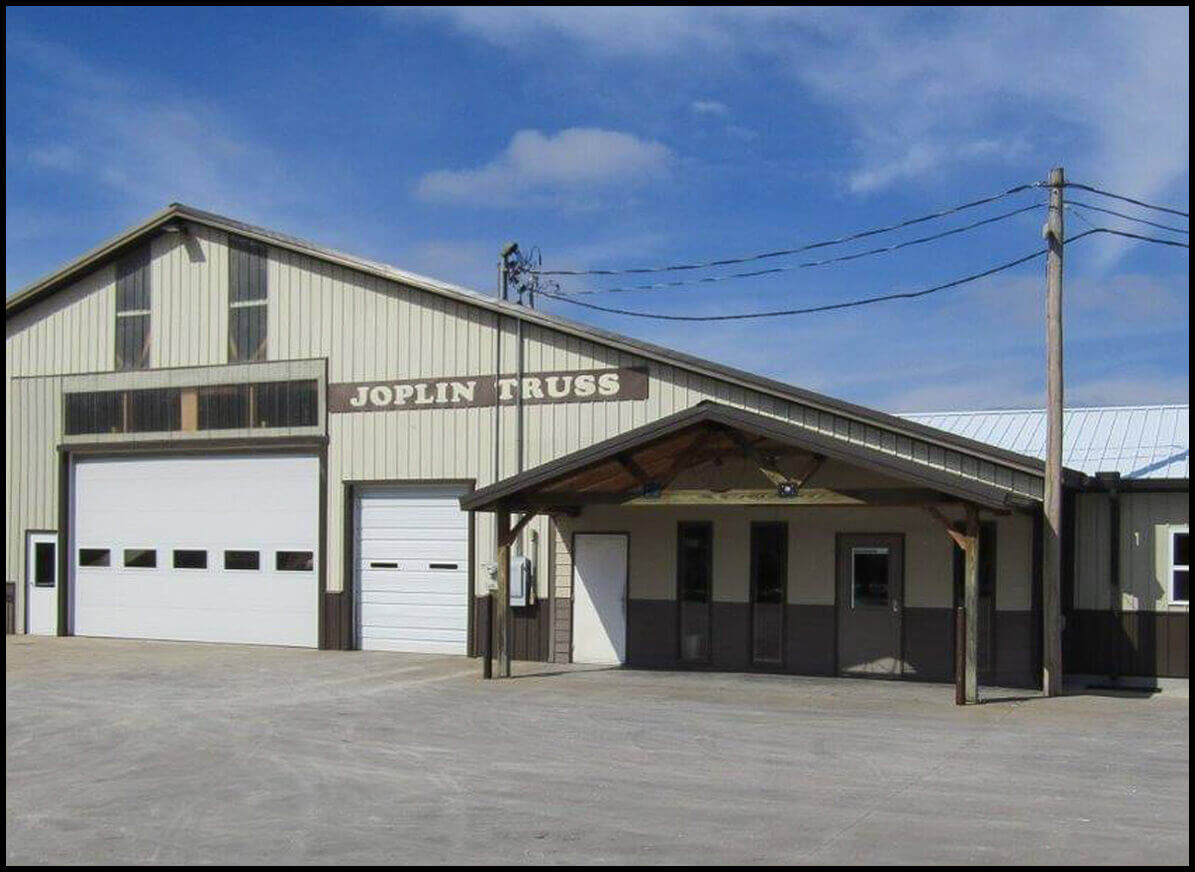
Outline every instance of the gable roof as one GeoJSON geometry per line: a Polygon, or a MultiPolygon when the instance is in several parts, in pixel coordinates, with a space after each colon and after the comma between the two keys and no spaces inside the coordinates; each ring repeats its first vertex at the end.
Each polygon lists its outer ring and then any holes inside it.
{"type": "Polygon", "coordinates": [[[601,473],[604,465],[630,461],[634,468],[651,469],[653,464],[642,454],[664,446],[673,454],[659,458],[667,467],[675,458],[691,454],[703,428],[722,433],[732,429],[772,444],[789,446],[901,479],[947,495],[995,509],[1031,505],[1034,500],[1014,490],[908,460],[880,450],[824,434],[775,418],[708,400],[464,495],[460,501],[463,510],[494,510],[500,507],[529,508],[556,495],[552,490],[581,476],[601,473]],[[687,440],[683,434],[695,434],[687,440]]]}
{"type": "MultiPolygon", "coordinates": [[[[1101,472],[1115,472],[1129,480],[1168,479],[1189,479],[1189,404],[1085,407],[1065,409],[1063,420],[1063,464],[1091,476],[1101,472]]],[[[901,415],[905,419],[1029,456],[1044,458],[1046,438],[1046,415],[1043,409],[920,413],[901,415]]]]}
{"type": "Polygon", "coordinates": [[[784,400],[800,404],[933,445],[952,449],[1036,476],[1044,475],[1044,465],[1040,459],[848,402],[677,351],[472,291],[463,287],[348,254],[307,241],[175,202],[137,225],[127,229],[45,277],[32,283],[6,300],[6,319],[66,288],[86,274],[109,263],[170,225],[194,223],[382,278],[533,324],[784,400]]]}

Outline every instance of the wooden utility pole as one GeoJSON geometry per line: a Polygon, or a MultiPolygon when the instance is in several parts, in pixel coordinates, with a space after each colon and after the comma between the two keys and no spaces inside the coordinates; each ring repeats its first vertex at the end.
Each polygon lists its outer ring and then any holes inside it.
{"type": "Polygon", "coordinates": [[[1063,349],[1062,316],[1064,226],[1063,216],[1064,172],[1060,166],[1051,170],[1049,180],[1049,209],[1045,233],[1048,247],[1047,256],[1046,342],[1047,346],[1047,443],[1043,506],[1043,609],[1042,688],[1046,696],[1056,696],[1062,692],[1061,609],[1062,458],[1063,438],[1063,349]]]}

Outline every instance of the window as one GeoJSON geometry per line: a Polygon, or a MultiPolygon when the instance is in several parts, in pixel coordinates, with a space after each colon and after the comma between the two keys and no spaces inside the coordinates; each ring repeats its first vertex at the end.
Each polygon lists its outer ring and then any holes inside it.
{"type": "Polygon", "coordinates": [[[265,246],[235,237],[229,237],[229,363],[265,361],[267,348],[267,255],[265,246]]]}
{"type": "Polygon", "coordinates": [[[55,553],[56,547],[53,542],[36,542],[34,546],[34,584],[38,587],[55,587],[55,553]]]}
{"type": "Polygon", "coordinates": [[[276,556],[276,571],[299,571],[308,572],[313,571],[314,567],[313,551],[277,551],[276,556]]]}
{"type": "Polygon", "coordinates": [[[102,548],[80,548],[78,555],[78,566],[83,567],[93,568],[100,567],[106,567],[110,566],[110,549],[102,548]]]}
{"type": "Polygon", "coordinates": [[[128,412],[126,432],[138,433],[143,432],[173,432],[181,429],[181,391],[177,389],[164,388],[129,391],[127,395],[128,412]]]}
{"type": "Polygon", "coordinates": [[[116,370],[132,370],[148,368],[150,355],[150,330],[151,326],[150,303],[150,252],[148,247],[143,247],[123,260],[117,265],[116,290],[115,364],[116,370]]]}
{"type": "Polygon", "coordinates": [[[312,426],[318,424],[318,386],[315,380],[263,383],[255,384],[253,402],[254,415],[252,423],[254,427],[281,427],[312,426]]]}
{"type": "Polygon", "coordinates": [[[678,553],[677,563],[680,634],[680,657],[682,661],[696,662],[709,661],[711,651],[713,540],[713,525],[709,522],[680,522],[677,529],[678,553]]]}
{"type": "Polygon", "coordinates": [[[120,391],[105,391],[101,392],[65,394],[64,431],[68,435],[124,432],[124,393],[120,391]]]}
{"type": "Polygon", "coordinates": [[[155,568],[157,565],[156,550],[152,549],[125,549],[123,553],[123,565],[127,568],[155,568]]]}
{"type": "Polygon", "coordinates": [[[319,385],[315,379],[178,388],[150,388],[133,390],[69,393],[64,395],[64,430],[66,435],[113,433],[176,432],[186,431],[317,426],[319,422],[319,385]]]}
{"type": "Polygon", "coordinates": [[[208,564],[207,551],[196,549],[175,549],[172,555],[172,564],[174,569],[206,569],[208,564]]]}
{"type": "Polygon", "coordinates": [[[888,547],[853,547],[851,553],[852,607],[887,607],[889,603],[890,556],[888,547]]]}
{"type": "Polygon", "coordinates": [[[222,385],[200,388],[197,393],[198,430],[237,429],[248,428],[250,419],[249,415],[250,401],[248,385],[222,385]]]}
{"type": "Polygon", "coordinates": [[[225,550],[224,555],[224,570],[255,571],[260,569],[260,555],[258,551],[246,550],[225,550]]]}
{"type": "Polygon", "coordinates": [[[1189,527],[1185,526],[1180,528],[1171,528],[1170,535],[1169,599],[1171,604],[1182,605],[1189,605],[1189,527]]]}

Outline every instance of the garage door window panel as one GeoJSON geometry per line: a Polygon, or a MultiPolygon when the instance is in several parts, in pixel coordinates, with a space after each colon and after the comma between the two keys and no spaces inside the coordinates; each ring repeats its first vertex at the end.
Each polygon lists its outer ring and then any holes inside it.
{"type": "Polygon", "coordinates": [[[175,549],[172,555],[172,566],[176,569],[201,570],[207,569],[208,563],[208,555],[206,550],[194,549],[175,549]]]}
{"type": "Polygon", "coordinates": [[[134,548],[130,549],[124,549],[123,556],[123,564],[125,568],[149,569],[157,567],[157,553],[155,549],[143,548],[134,548]]]}
{"type": "Polygon", "coordinates": [[[111,564],[111,553],[110,549],[104,548],[80,548],[78,555],[78,564],[80,567],[93,568],[98,568],[109,567],[111,564]]]}
{"type": "Polygon", "coordinates": [[[290,572],[309,572],[314,571],[314,551],[277,551],[275,557],[275,567],[277,571],[290,572]]]}
{"type": "Polygon", "coordinates": [[[260,552],[252,550],[225,550],[224,555],[224,569],[232,571],[260,571],[260,552]]]}

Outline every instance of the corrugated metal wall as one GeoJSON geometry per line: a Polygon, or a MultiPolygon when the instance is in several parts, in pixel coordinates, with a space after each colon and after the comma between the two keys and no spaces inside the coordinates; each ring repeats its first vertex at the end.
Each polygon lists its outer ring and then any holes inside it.
{"type": "MultiPolygon", "coordinates": [[[[478,307],[288,250],[270,247],[268,358],[273,361],[327,357],[329,382],[480,374],[494,371],[495,315],[478,307]]],[[[808,428],[1031,495],[1040,493],[1039,478],[802,404],[794,403],[678,367],[646,360],[620,350],[539,325],[524,327],[527,372],[641,365],[651,367],[648,400],[527,406],[525,469],[708,399],[783,418],[808,428]]],[[[23,530],[55,526],[55,448],[61,440],[60,399],[53,379],[38,377],[113,370],[113,268],[105,268],[8,322],[6,334],[7,490],[6,538],[8,579],[23,579],[23,530]],[[19,405],[14,405],[14,376],[34,377],[21,380],[19,405]]],[[[344,495],[340,481],[474,479],[480,486],[493,481],[493,408],[336,414],[329,416],[328,590],[342,590],[344,495]]],[[[224,233],[193,224],[190,234],[163,234],[152,242],[152,362],[155,367],[211,366],[227,361],[227,245],[224,233]]],[[[503,408],[501,477],[515,473],[515,410],[503,408]]],[[[502,372],[515,371],[514,323],[507,318],[502,331],[502,372]]],[[[476,525],[479,564],[494,552],[493,526],[487,518],[476,525]]],[[[547,524],[539,519],[540,560],[546,558],[547,524]]],[[[547,596],[548,573],[541,573],[540,596],[547,596]]],[[[479,566],[477,585],[485,585],[479,566]]]]}

